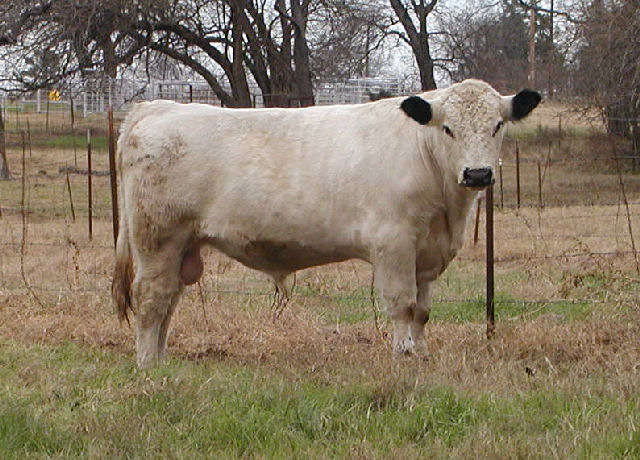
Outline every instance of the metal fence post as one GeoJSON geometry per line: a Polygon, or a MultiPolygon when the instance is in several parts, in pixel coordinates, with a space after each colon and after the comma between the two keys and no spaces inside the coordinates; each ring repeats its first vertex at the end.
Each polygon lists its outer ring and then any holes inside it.
{"type": "Polygon", "coordinates": [[[480,212],[482,204],[482,198],[481,196],[478,200],[476,209],[475,224],[473,238],[474,246],[476,246],[479,238],[479,230],[480,212]]]}
{"type": "Polygon", "coordinates": [[[89,128],[87,131],[87,161],[88,175],[87,173],[88,181],[88,230],[89,240],[92,240],[92,210],[92,180],[91,147],[91,132],[89,128]]]}
{"type": "Polygon", "coordinates": [[[494,249],[493,214],[493,187],[491,184],[486,190],[485,194],[486,208],[486,314],[487,326],[486,333],[488,340],[493,337],[495,330],[494,301],[494,249]]]}
{"type": "Polygon", "coordinates": [[[537,168],[538,188],[538,208],[541,210],[543,206],[542,195],[542,180],[541,165],[539,160],[537,163],[537,168]]]}
{"type": "Polygon", "coordinates": [[[108,113],[109,150],[109,166],[111,190],[112,212],[112,223],[113,227],[114,247],[117,241],[119,226],[118,205],[117,192],[116,171],[115,160],[116,142],[113,123],[113,108],[109,106],[108,113]]]}
{"type": "Polygon", "coordinates": [[[516,208],[519,209],[521,204],[520,181],[520,160],[519,143],[516,139],[515,158],[516,156],[516,208]]]}
{"type": "Polygon", "coordinates": [[[498,167],[499,165],[499,174],[500,194],[500,206],[502,210],[504,207],[504,198],[503,177],[503,172],[502,170],[503,162],[501,158],[499,158],[498,167]]]}

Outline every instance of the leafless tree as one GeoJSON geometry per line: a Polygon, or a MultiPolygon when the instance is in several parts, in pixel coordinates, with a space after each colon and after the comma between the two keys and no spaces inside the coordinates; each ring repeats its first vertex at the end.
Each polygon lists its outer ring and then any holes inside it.
{"type": "Polygon", "coordinates": [[[437,0],[389,0],[390,4],[398,19],[404,31],[399,33],[400,37],[409,45],[413,52],[419,72],[422,90],[428,90],[435,89],[436,85],[434,77],[434,63],[431,54],[430,41],[430,33],[427,20],[437,4],[437,0]]]}
{"type": "Polygon", "coordinates": [[[388,44],[386,40],[392,27],[397,21],[385,0],[321,0],[315,12],[310,35],[310,46],[312,50],[312,63],[314,75],[332,79],[344,79],[357,76],[366,77],[374,77],[380,64],[378,61],[381,50],[388,44]]]}
{"type": "Polygon", "coordinates": [[[636,149],[640,142],[640,17],[637,0],[594,0],[587,4],[584,10],[585,19],[580,27],[581,44],[575,58],[577,64],[573,76],[575,91],[588,97],[605,110],[609,129],[614,133],[632,137],[636,143],[636,149]]]}
{"type": "Polygon", "coordinates": [[[527,82],[527,25],[524,11],[512,2],[505,2],[499,7],[479,9],[474,4],[455,12],[451,12],[441,18],[441,27],[449,32],[442,39],[442,46],[451,60],[447,67],[451,79],[457,81],[467,78],[477,78],[487,81],[500,91],[507,92],[520,88],[527,82]]]}
{"type": "Polygon", "coordinates": [[[0,9],[0,42],[3,58],[17,64],[12,73],[2,79],[5,88],[30,90],[49,86],[65,78],[78,73],[89,73],[98,71],[109,77],[114,77],[120,64],[129,63],[139,51],[141,44],[135,42],[121,27],[123,18],[135,16],[138,9],[143,8],[143,3],[132,0],[50,0],[46,1],[30,0],[5,1],[0,9]]]}
{"type": "Polygon", "coordinates": [[[566,91],[567,79],[566,57],[573,43],[570,39],[572,35],[566,17],[562,17],[562,33],[552,33],[551,12],[542,8],[536,15],[536,27],[532,29],[530,25],[531,17],[520,0],[504,0],[488,7],[470,4],[464,9],[440,15],[441,28],[448,33],[441,36],[441,43],[445,54],[451,58],[446,67],[453,81],[471,77],[483,79],[502,92],[514,91],[526,85],[540,88],[547,85],[549,95],[553,86],[566,91]],[[536,79],[532,82],[530,71],[532,67],[538,69],[536,79]],[[535,50],[533,65],[531,51],[532,46],[535,50]],[[535,30],[534,36],[530,37],[531,30],[535,30]]]}
{"type": "Polygon", "coordinates": [[[203,77],[226,106],[251,106],[250,79],[257,83],[264,95],[284,94],[304,105],[313,103],[311,66],[307,32],[311,0],[277,0],[272,5],[260,0],[159,0],[51,0],[44,2],[33,0],[21,0],[0,10],[3,25],[0,29],[0,43],[9,44],[5,49],[23,62],[30,58],[32,64],[26,73],[21,68],[8,78],[15,87],[29,90],[50,85],[56,81],[78,74],[98,71],[109,77],[116,76],[120,65],[129,65],[136,56],[149,57],[149,51],[165,55],[203,77]],[[54,55],[55,68],[40,66],[43,55],[54,55]]]}

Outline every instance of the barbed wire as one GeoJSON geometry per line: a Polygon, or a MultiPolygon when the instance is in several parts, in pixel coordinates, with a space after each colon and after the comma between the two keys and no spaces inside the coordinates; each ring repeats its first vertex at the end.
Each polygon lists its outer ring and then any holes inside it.
{"type": "MultiPolygon", "coordinates": [[[[617,304],[631,299],[614,298],[610,299],[599,299],[587,297],[583,298],[553,298],[531,299],[496,299],[497,304],[527,305],[562,304],[617,304]]],[[[56,287],[31,285],[31,289],[41,292],[46,292],[60,294],[90,294],[103,293],[109,295],[111,290],[109,286],[99,287],[84,287],[80,288],[68,287],[56,287]]],[[[314,298],[330,300],[352,300],[370,302],[372,297],[368,294],[331,294],[300,292],[293,291],[292,298],[314,298]]],[[[275,291],[250,291],[231,289],[218,289],[202,288],[201,292],[214,295],[224,295],[250,297],[271,297],[275,295],[275,291]]],[[[485,299],[481,297],[436,297],[432,299],[433,303],[465,304],[484,303],[485,299]]],[[[22,286],[0,288],[0,295],[6,292],[26,292],[29,288],[22,286]]],[[[639,293],[638,289],[624,292],[630,294],[639,293]]]]}
{"type": "MultiPolygon", "coordinates": [[[[531,260],[567,259],[575,258],[590,257],[621,256],[634,255],[634,251],[597,251],[599,252],[586,251],[588,252],[560,254],[540,255],[524,255],[520,256],[498,257],[493,258],[495,263],[510,262],[522,260],[530,261],[531,260]]],[[[479,262],[484,262],[486,258],[458,256],[457,259],[461,260],[479,262]]]]}
{"type": "MultiPolygon", "coordinates": [[[[523,158],[519,160],[519,164],[532,164],[551,165],[574,164],[578,163],[583,164],[591,162],[614,162],[618,160],[640,160],[640,154],[636,155],[626,155],[602,156],[567,159],[551,159],[547,158],[543,159],[523,158]]],[[[76,147],[77,157],[71,157],[65,160],[59,160],[43,162],[29,158],[29,162],[34,166],[43,167],[63,167],[75,162],[76,159],[82,160],[81,163],[86,163],[86,143],[79,143],[76,147]]],[[[515,167],[517,163],[515,159],[502,157],[502,167],[515,167]]],[[[93,145],[92,148],[94,154],[103,155],[106,151],[106,146],[103,150],[98,146],[93,145]]],[[[67,146],[63,151],[66,152],[73,151],[72,147],[67,146]]],[[[57,146],[51,149],[60,150],[57,146]]]]}
{"type": "MultiPolygon", "coordinates": [[[[597,203],[592,203],[548,204],[541,206],[531,203],[523,203],[519,206],[509,203],[502,206],[494,202],[494,208],[497,210],[505,209],[512,210],[516,210],[520,208],[529,209],[539,209],[542,211],[570,206],[591,208],[589,207],[604,207],[623,206],[623,202],[601,202],[597,203]]],[[[58,212],[61,206],[68,206],[68,203],[51,206],[45,206],[42,202],[53,201],[44,199],[41,200],[32,198],[32,202],[29,205],[24,207],[25,212],[33,211],[32,207],[36,206],[38,211],[54,210],[58,212]]],[[[567,215],[560,216],[563,219],[593,219],[594,217],[603,218],[610,218],[620,217],[620,214],[604,214],[598,213],[597,215],[591,214],[567,215]]],[[[504,215],[496,214],[500,218],[495,220],[498,224],[501,220],[521,220],[527,217],[515,215],[504,215]]],[[[22,212],[23,208],[20,206],[4,206],[0,201],[0,207],[4,211],[22,212]]],[[[111,206],[109,202],[101,205],[94,203],[93,210],[106,210],[111,211],[111,206]]],[[[540,216],[541,219],[558,219],[558,216],[546,216],[543,212],[540,216]]],[[[640,202],[629,202],[630,207],[640,206],[640,202]]],[[[75,210],[88,210],[87,207],[78,206],[75,210]]],[[[631,212],[630,216],[640,216],[640,212],[636,213],[631,212]]]]}

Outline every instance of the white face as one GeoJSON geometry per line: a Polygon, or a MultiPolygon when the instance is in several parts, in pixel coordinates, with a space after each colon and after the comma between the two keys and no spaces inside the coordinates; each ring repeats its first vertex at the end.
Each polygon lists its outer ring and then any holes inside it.
{"type": "Polygon", "coordinates": [[[476,189],[483,188],[493,183],[503,138],[505,123],[512,120],[519,120],[527,116],[537,105],[541,98],[537,92],[525,89],[514,96],[502,96],[486,83],[476,80],[467,80],[448,88],[405,99],[400,108],[412,119],[427,129],[425,133],[433,143],[434,154],[439,155],[449,174],[453,176],[459,185],[476,189]]]}
{"type": "Polygon", "coordinates": [[[450,172],[456,176],[459,185],[473,187],[484,187],[491,184],[494,178],[503,138],[505,119],[502,114],[503,99],[495,91],[488,91],[484,88],[480,91],[472,86],[469,90],[453,92],[439,104],[440,116],[434,119],[434,127],[439,128],[442,145],[445,149],[450,172]]]}

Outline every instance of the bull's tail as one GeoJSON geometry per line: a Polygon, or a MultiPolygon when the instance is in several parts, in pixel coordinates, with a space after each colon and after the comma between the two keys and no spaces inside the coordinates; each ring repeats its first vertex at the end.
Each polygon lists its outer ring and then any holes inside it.
{"type": "Polygon", "coordinates": [[[124,129],[120,136],[119,143],[117,165],[119,170],[120,184],[118,192],[120,216],[118,236],[116,244],[115,263],[111,291],[112,297],[120,322],[126,321],[129,323],[128,311],[134,312],[131,301],[131,287],[133,279],[133,265],[125,204],[124,200],[126,195],[124,188],[122,157],[122,151],[120,147],[125,144],[123,141],[124,129]]]}
{"type": "Polygon", "coordinates": [[[122,322],[126,320],[129,324],[128,310],[133,311],[131,300],[131,287],[133,279],[133,265],[126,221],[126,216],[121,216],[118,236],[116,245],[115,264],[112,285],[112,298],[114,302],[119,319],[122,322]]]}

